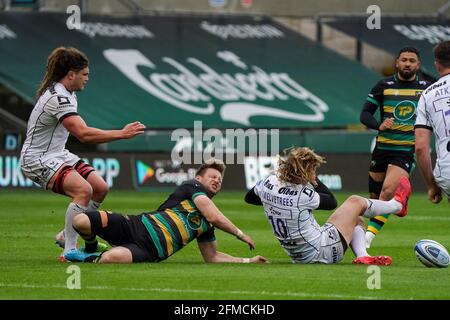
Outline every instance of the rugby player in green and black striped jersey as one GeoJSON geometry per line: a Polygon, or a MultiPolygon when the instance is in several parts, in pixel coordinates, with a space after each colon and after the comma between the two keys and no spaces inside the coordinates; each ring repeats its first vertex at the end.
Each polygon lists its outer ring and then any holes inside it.
{"type": "Polygon", "coordinates": [[[252,239],[235,226],[227,217],[222,214],[211,199],[216,194],[220,192],[225,165],[220,161],[212,159],[204,164],[198,169],[195,179],[187,181],[180,185],[156,211],[134,215],[125,215],[103,211],[89,211],[83,214],[79,214],[74,220],[74,227],[86,242],[85,250],[70,251],[65,256],[66,260],[73,261],[109,263],[158,262],[166,259],[187,245],[192,240],[196,239],[201,253],[205,262],[263,263],[267,260],[261,256],[255,256],[251,258],[244,258],[234,257],[222,252],[216,251],[217,243],[214,232],[215,227],[236,236],[240,240],[248,244],[251,250],[255,247],[252,239]],[[96,235],[109,242],[114,247],[101,255],[96,251],[96,235]]]}
{"type": "MultiPolygon", "coordinates": [[[[417,104],[423,90],[431,84],[427,81],[419,79],[418,73],[420,66],[420,53],[415,47],[405,47],[400,50],[396,60],[397,73],[393,76],[379,81],[371,90],[363,107],[360,118],[361,122],[369,128],[378,130],[375,147],[373,151],[369,169],[369,190],[371,198],[383,200],[388,200],[392,199],[400,177],[404,176],[408,177],[414,167],[414,146],[415,142],[414,129],[417,104]],[[378,109],[380,113],[380,121],[373,116],[378,109]]],[[[366,245],[368,249],[373,239],[387,221],[389,215],[380,215],[371,219],[366,232],[366,245]]]]}

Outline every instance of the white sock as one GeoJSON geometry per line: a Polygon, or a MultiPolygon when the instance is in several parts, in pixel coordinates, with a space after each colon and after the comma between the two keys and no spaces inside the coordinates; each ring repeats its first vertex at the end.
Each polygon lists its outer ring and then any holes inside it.
{"type": "Polygon", "coordinates": [[[65,239],[65,231],[64,229],[62,230],[55,236],[55,240],[58,240],[65,239]]]}
{"type": "Polygon", "coordinates": [[[356,257],[368,256],[369,255],[366,250],[365,231],[365,229],[360,225],[356,225],[353,231],[352,239],[350,243],[350,246],[354,253],[356,257]]]}
{"type": "Polygon", "coordinates": [[[372,232],[370,231],[366,231],[365,236],[366,245],[366,249],[370,248],[371,244],[371,243],[375,237],[376,235],[372,232]]]}
{"type": "Polygon", "coordinates": [[[394,199],[387,201],[372,199],[366,199],[368,206],[364,213],[363,212],[363,216],[367,218],[371,218],[375,216],[386,214],[390,214],[399,212],[402,208],[402,204],[394,199]]]}
{"type": "Polygon", "coordinates": [[[100,202],[97,202],[93,200],[90,200],[88,205],[87,208],[88,210],[92,210],[97,211],[101,204],[100,202]]]}
{"type": "Polygon", "coordinates": [[[68,207],[66,212],[65,221],[65,244],[64,253],[72,249],[76,248],[78,235],[76,231],[74,230],[73,225],[73,219],[77,214],[85,212],[87,208],[78,204],[71,202],[68,207]]]}

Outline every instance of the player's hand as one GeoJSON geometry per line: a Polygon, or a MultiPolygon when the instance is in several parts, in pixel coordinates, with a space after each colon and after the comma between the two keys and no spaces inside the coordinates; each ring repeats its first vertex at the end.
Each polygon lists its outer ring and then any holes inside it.
{"type": "Polygon", "coordinates": [[[240,240],[248,244],[250,249],[255,249],[255,246],[253,241],[251,237],[245,234],[243,234],[240,238],[240,240]]]}
{"type": "Polygon", "coordinates": [[[122,130],[122,134],[123,133],[125,139],[131,138],[137,135],[143,134],[146,127],[146,126],[138,121],[135,121],[135,122],[127,124],[122,130]]]}
{"type": "Polygon", "coordinates": [[[428,189],[428,199],[433,203],[438,204],[442,199],[442,192],[440,188],[436,185],[428,189]]]}
{"type": "Polygon", "coordinates": [[[384,131],[393,127],[394,123],[394,118],[392,117],[384,120],[379,127],[380,132],[381,131],[384,131]]]}
{"type": "Polygon", "coordinates": [[[257,256],[250,258],[250,263],[265,263],[269,261],[264,257],[262,256],[257,255],[259,256],[257,256]]]}

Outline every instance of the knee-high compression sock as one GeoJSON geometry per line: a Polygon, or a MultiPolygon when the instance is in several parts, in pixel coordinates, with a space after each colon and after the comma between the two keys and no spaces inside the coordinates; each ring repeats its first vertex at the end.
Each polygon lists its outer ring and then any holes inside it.
{"type": "Polygon", "coordinates": [[[85,212],[87,208],[78,204],[72,202],[69,205],[66,212],[65,221],[65,242],[64,253],[72,249],[76,248],[77,242],[77,233],[73,227],[73,219],[77,214],[85,212]]]}
{"type": "Polygon", "coordinates": [[[398,212],[402,209],[402,204],[394,199],[387,201],[372,199],[366,199],[368,205],[367,208],[363,214],[364,217],[368,218],[372,218],[378,215],[397,213],[398,212]]]}
{"type": "Polygon", "coordinates": [[[351,242],[350,241],[350,246],[354,253],[356,257],[368,256],[368,254],[366,250],[365,237],[365,232],[364,228],[360,225],[356,225],[354,229],[351,242]]]}
{"type": "Polygon", "coordinates": [[[84,238],[85,242],[85,252],[90,253],[96,252],[97,250],[98,243],[97,239],[95,235],[94,235],[89,238],[84,238]]]}
{"type": "Polygon", "coordinates": [[[89,210],[94,210],[94,211],[98,210],[101,204],[100,202],[97,202],[93,200],[90,200],[88,205],[87,208],[89,210]]]}
{"type": "Polygon", "coordinates": [[[373,233],[375,235],[377,235],[379,231],[383,228],[384,225],[387,221],[389,217],[389,214],[384,214],[386,215],[379,215],[372,218],[370,220],[367,227],[367,231],[369,231],[373,233]]]}
{"type": "Polygon", "coordinates": [[[95,234],[87,235],[81,232],[76,228],[74,226],[74,230],[82,237],[85,242],[85,247],[84,251],[88,253],[92,253],[97,251],[98,242],[95,234]]]}

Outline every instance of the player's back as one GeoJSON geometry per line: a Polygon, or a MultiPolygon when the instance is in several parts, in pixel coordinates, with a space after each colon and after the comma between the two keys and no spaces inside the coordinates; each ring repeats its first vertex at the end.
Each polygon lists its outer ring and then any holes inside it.
{"type": "Polygon", "coordinates": [[[276,175],[272,175],[267,178],[259,182],[255,189],[255,191],[263,203],[265,214],[272,227],[273,233],[283,246],[290,242],[295,242],[295,246],[306,253],[302,257],[307,260],[316,254],[316,248],[320,247],[319,238],[317,231],[320,227],[313,216],[312,210],[318,207],[320,200],[319,195],[310,184],[303,185],[287,184],[279,180],[276,175]]]}
{"type": "Polygon", "coordinates": [[[69,133],[62,123],[63,119],[71,115],[77,115],[77,107],[76,94],[69,92],[61,83],[55,83],[48,88],[38,100],[29,118],[27,128],[27,136],[22,149],[21,156],[23,161],[27,162],[36,160],[42,157],[49,157],[64,151],[69,133]]]}
{"type": "Polygon", "coordinates": [[[198,196],[207,194],[205,187],[198,181],[194,179],[186,181],[176,188],[176,189],[156,211],[144,213],[138,216],[130,216],[131,220],[139,219],[144,225],[150,235],[153,243],[157,246],[158,258],[164,260],[181,249],[193,240],[210,242],[215,240],[214,228],[202,214],[195,204],[194,199],[198,196]]]}

